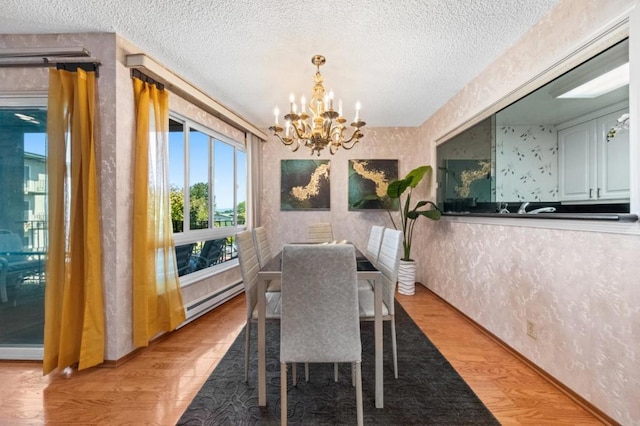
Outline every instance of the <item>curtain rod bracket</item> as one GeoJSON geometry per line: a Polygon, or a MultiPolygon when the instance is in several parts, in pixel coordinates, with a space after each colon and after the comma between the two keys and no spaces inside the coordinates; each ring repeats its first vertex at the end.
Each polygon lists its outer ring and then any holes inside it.
{"type": "MultiPolygon", "coordinates": [[[[74,72],[78,69],[81,69],[88,72],[95,72],[97,77],[99,77],[99,63],[95,62],[58,62],[54,65],[56,65],[56,69],[74,72]]],[[[47,62],[47,58],[42,58],[46,60],[47,62]]]]}

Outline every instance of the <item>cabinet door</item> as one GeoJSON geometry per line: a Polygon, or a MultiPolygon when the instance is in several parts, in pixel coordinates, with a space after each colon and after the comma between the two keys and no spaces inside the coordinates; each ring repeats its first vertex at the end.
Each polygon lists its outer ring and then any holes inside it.
{"type": "Polygon", "coordinates": [[[596,194],[598,199],[628,199],[630,196],[630,163],[629,140],[629,133],[628,129],[620,129],[613,138],[607,142],[606,137],[609,130],[617,124],[617,119],[628,110],[621,110],[596,119],[597,124],[598,138],[597,144],[598,154],[598,170],[596,194]]]}
{"type": "Polygon", "coordinates": [[[559,197],[561,201],[581,201],[593,199],[595,195],[595,166],[594,162],[596,126],[595,121],[591,120],[563,130],[558,131],[559,186],[559,197]]]}

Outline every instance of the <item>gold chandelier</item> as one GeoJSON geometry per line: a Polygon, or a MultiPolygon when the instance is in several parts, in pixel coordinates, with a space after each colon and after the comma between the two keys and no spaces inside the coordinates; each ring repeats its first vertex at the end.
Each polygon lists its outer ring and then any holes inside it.
{"type": "Polygon", "coordinates": [[[269,128],[280,140],[283,144],[289,146],[294,153],[303,145],[311,149],[311,154],[316,152],[318,157],[323,149],[328,146],[331,154],[335,154],[340,147],[349,150],[364,136],[360,130],[366,123],[360,119],[360,103],[356,103],[356,113],[355,118],[351,125],[354,129],[352,134],[347,140],[345,133],[347,120],[342,116],[342,100],[338,104],[338,111],[334,111],[333,104],[334,96],[333,91],[326,95],[323,85],[323,77],[320,72],[320,67],[327,61],[322,55],[314,55],[311,62],[318,67],[315,75],[311,99],[308,105],[304,96],[300,97],[301,107],[298,113],[294,95],[290,95],[290,111],[284,117],[285,122],[284,129],[278,125],[279,108],[275,108],[275,124],[269,128]],[[311,115],[307,114],[307,107],[310,111],[311,115]],[[284,137],[280,135],[284,130],[284,137]]]}

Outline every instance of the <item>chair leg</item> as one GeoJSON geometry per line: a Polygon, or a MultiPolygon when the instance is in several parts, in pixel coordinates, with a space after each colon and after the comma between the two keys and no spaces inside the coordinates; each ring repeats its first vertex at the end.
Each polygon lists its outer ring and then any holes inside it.
{"type": "Polygon", "coordinates": [[[308,382],[309,382],[309,364],[307,363],[304,364],[305,368],[305,381],[308,382]]]}
{"type": "Polygon", "coordinates": [[[287,424],[287,363],[281,363],[281,425],[286,426],[287,424]]]}
{"type": "Polygon", "coordinates": [[[397,380],[398,376],[397,355],[396,331],[395,326],[395,317],[394,315],[391,319],[391,333],[393,357],[394,371],[394,376],[397,380]]]}
{"type": "Polygon", "coordinates": [[[356,367],[355,363],[352,363],[351,367],[352,379],[352,387],[355,387],[356,385],[356,367]]]}
{"type": "Polygon", "coordinates": [[[293,386],[297,386],[297,363],[293,363],[291,364],[292,368],[292,382],[293,386]]]}
{"type": "Polygon", "coordinates": [[[362,390],[361,367],[361,362],[356,362],[355,365],[356,394],[357,416],[357,422],[358,426],[363,426],[363,401],[362,390]]]}
{"type": "Polygon", "coordinates": [[[248,373],[249,363],[250,339],[251,325],[251,321],[249,318],[246,323],[245,347],[245,369],[244,371],[245,377],[244,376],[245,382],[248,382],[248,373]]]}
{"type": "Polygon", "coordinates": [[[334,381],[337,382],[338,382],[338,363],[334,363],[334,381]]]}

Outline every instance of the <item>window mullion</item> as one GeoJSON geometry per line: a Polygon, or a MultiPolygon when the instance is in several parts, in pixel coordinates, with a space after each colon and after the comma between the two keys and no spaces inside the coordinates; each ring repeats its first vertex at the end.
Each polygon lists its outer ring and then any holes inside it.
{"type": "Polygon", "coordinates": [[[185,122],[183,123],[184,153],[184,178],[183,201],[184,208],[183,215],[183,232],[186,233],[190,231],[190,189],[190,140],[189,136],[190,132],[190,126],[185,122]]]}

